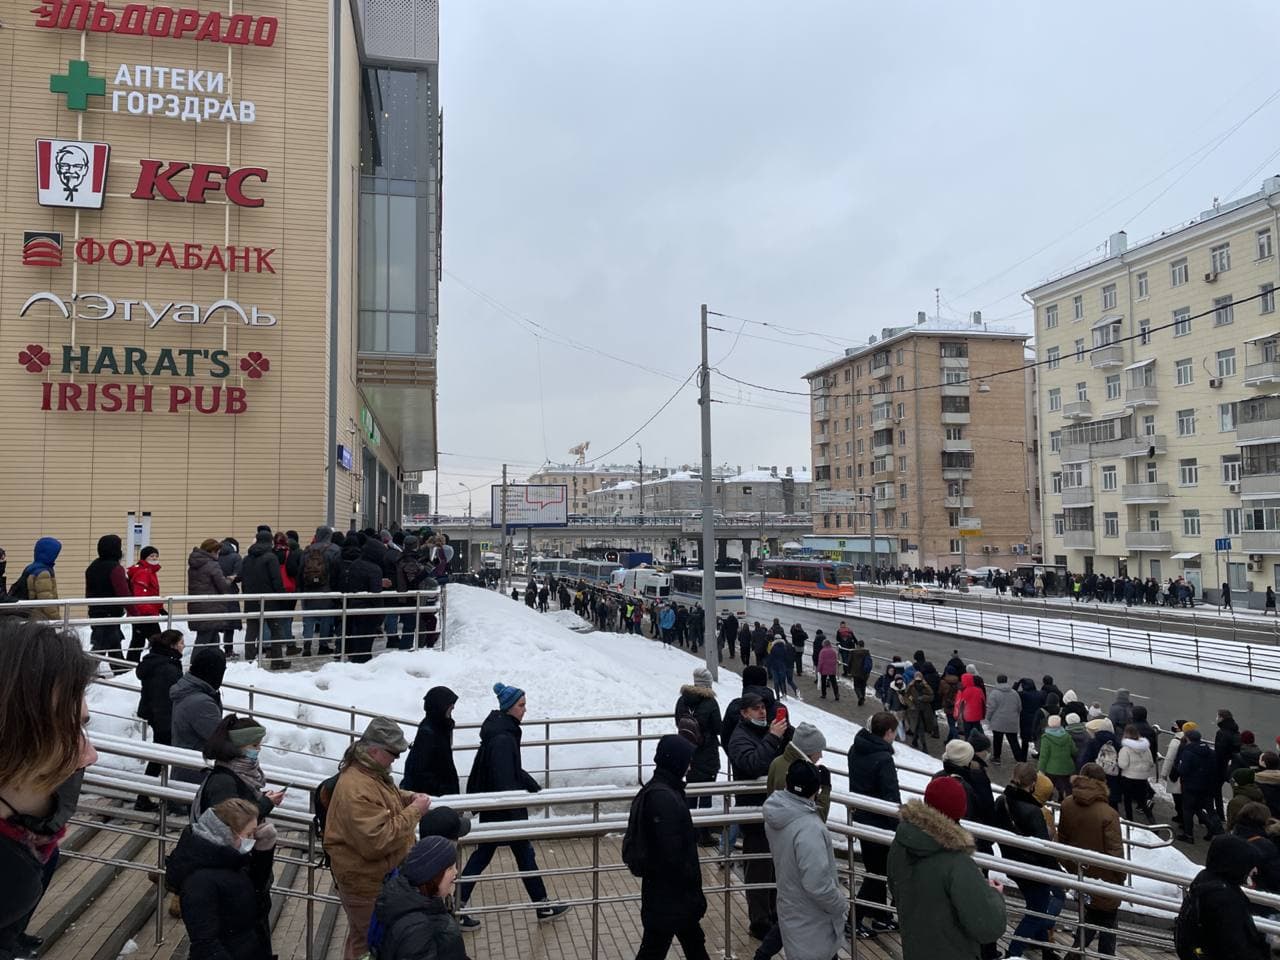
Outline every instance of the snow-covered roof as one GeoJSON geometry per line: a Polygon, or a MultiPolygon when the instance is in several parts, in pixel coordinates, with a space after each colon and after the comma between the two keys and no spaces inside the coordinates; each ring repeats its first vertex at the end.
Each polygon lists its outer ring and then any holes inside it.
{"type": "MultiPolygon", "coordinates": [[[[768,469],[747,470],[740,474],[724,479],[725,483],[758,483],[779,482],[789,477],[782,474],[774,474],[768,469]]],[[[793,469],[793,474],[790,478],[798,482],[809,483],[810,479],[808,468],[801,467],[793,469]]]]}
{"type": "Polygon", "coordinates": [[[679,482],[701,482],[701,475],[689,471],[676,471],[666,476],[650,481],[646,481],[648,485],[679,482]]]}
{"type": "Polygon", "coordinates": [[[801,379],[810,379],[825,372],[832,367],[839,366],[853,359],[866,356],[914,335],[954,335],[969,338],[1009,339],[1028,340],[1031,334],[1019,332],[1014,326],[984,321],[977,325],[968,319],[934,318],[896,328],[884,328],[882,337],[865,346],[848,348],[843,355],[832,359],[803,375],[801,379]]]}

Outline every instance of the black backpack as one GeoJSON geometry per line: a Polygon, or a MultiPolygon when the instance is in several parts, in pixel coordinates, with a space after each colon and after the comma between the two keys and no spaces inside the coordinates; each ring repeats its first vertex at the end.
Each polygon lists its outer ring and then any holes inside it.
{"type": "MultiPolygon", "coordinates": [[[[313,804],[313,825],[317,839],[323,841],[328,811],[332,801],[338,779],[340,774],[335,774],[317,785],[312,794],[313,804]]],[[[323,860],[327,866],[328,859],[326,853],[323,860]]]]}
{"type": "MultiPolygon", "coordinates": [[[[6,594],[0,595],[0,604],[13,603],[30,599],[26,574],[21,574],[6,594]]],[[[14,611],[15,615],[25,616],[27,611],[14,611]]]]}
{"type": "Polygon", "coordinates": [[[1174,941],[1176,954],[1179,960],[1203,960],[1206,956],[1204,934],[1202,923],[1200,897],[1204,890],[1225,887],[1224,880],[1211,880],[1199,887],[1193,885],[1189,887],[1174,923],[1174,941]]]}
{"type": "Polygon", "coordinates": [[[623,837],[621,849],[622,859],[632,874],[638,877],[644,876],[650,857],[647,833],[644,824],[644,802],[651,785],[645,783],[631,802],[627,827],[623,837]]]}
{"type": "Polygon", "coordinates": [[[303,590],[313,592],[325,592],[329,586],[329,565],[325,555],[325,549],[312,547],[305,551],[303,558],[302,568],[300,572],[303,590]]]}

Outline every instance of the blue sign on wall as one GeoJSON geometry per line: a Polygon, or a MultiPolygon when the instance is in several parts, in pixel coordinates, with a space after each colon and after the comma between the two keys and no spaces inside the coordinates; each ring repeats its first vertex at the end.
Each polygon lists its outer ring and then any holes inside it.
{"type": "Polygon", "coordinates": [[[340,443],[337,448],[337,457],[338,461],[343,468],[349,471],[353,469],[354,461],[352,449],[340,443]]]}
{"type": "Polygon", "coordinates": [[[1215,540],[1215,551],[1228,552],[1232,550],[1231,538],[1219,538],[1215,540]]]}

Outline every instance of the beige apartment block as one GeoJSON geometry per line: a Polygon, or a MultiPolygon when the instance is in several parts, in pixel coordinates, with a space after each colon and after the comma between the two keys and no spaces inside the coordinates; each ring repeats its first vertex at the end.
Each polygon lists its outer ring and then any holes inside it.
{"type": "Polygon", "coordinates": [[[1112,237],[1107,258],[1040,285],[1026,294],[1035,309],[1046,559],[1066,564],[1072,572],[1187,579],[1215,599],[1220,583],[1229,581],[1238,604],[1244,592],[1258,606],[1267,586],[1280,586],[1280,323],[1274,292],[1280,273],[1276,250],[1280,228],[1280,177],[1270,177],[1258,193],[1206,211],[1190,222],[1130,248],[1123,232],[1112,237]]]}
{"type": "Polygon", "coordinates": [[[972,322],[928,320],[921,313],[915,326],[885,329],[881,338],[805,374],[812,392],[812,479],[813,545],[857,560],[869,550],[873,504],[878,552],[889,552],[889,563],[923,567],[994,565],[1009,569],[1037,553],[1039,522],[1035,514],[1035,439],[1031,369],[1025,359],[1026,335],[992,328],[975,315],[972,322]],[[827,492],[853,494],[852,502],[836,506],[827,492]],[[979,535],[960,537],[966,519],[981,528],[979,535]]]}
{"type": "MultiPolygon", "coordinates": [[[[525,481],[530,484],[566,485],[568,494],[568,512],[573,515],[587,516],[590,510],[588,494],[625,481],[640,481],[639,467],[631,469],[624,465],[595,466],[575,464],[546,465],[525,481]]],[[[658,469],[646,469],[644,478],[646,482],[659,476],[658,469]]]]}

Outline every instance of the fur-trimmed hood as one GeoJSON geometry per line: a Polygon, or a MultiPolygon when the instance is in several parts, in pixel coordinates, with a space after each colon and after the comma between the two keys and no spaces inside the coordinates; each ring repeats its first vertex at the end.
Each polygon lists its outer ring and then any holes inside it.
{"type": "Polygon", "coordinates": [[[919,859],[943,852],[972,852],[976,846],[973,836],[950,818],[919,800],[910,800],[899,809],[901,822],[894,841],[906,847],[913,857],[919,859]]]}
{"type": "Polygon", "coordinates": [[[682,696],[692,698],[699,698],[713,700],[715,699],[715,693],[713,689],[706,687],[687,684],[680,687],[680,692],[682,696]]]}

